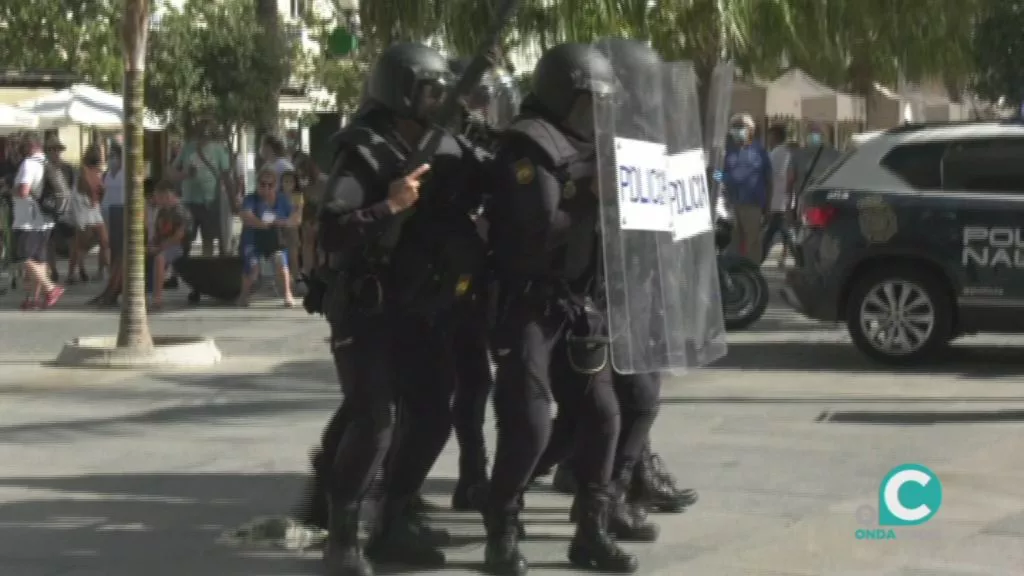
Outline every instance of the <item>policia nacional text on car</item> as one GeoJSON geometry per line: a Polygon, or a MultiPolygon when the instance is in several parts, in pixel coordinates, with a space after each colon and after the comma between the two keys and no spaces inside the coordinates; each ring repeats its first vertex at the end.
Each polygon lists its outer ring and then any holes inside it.
{"type": "Polygon", "coordinates": [[[325,193],[320,219],[321,245],[328,256],[323,312],[330,324],[332,353],[345,396],[348,418],[327,474],[329,539],[323,555],[328,576],[370,576],[373,572],[357,540],[360,504],[391,445],[395,444],[387,460],[383,504],[365,554],[369,559],[430,567],[443,566],[444,557],[412,522],[405,511],[451,434],[450,402],[452,389],[449,312],[461,295],[470,291],[474,276],[483,266],[485,248],[468,214],[479,201],[478,192],[485,187],[480,159],[448,134],[430,165],[421,166],[404,176],[404,162],[439,109],[449,83],[449,64],[437,51],[419,44],[396,44],[381,53],[367,81],[367,104],[355,121],[340,134],[342,146],[325,193]],[[400,413],[403,434],[396,431],[396,412],[400,413]],[[405,218],[398,235],[398,219],[405,218]]]}
{"type": "Polygon", "coordinates": [[[620,426],[619,409],[602,332],[600,250],[598,201],[591,184],[595,173],[593,99],[613,97],[617,84],[611,63],[594,46],[582,44],[563,44],[544,52],[534,71],[533,92],[523,101],[521,116],[508,127],[495,159],[493,193],[488,209],[495,273],[500,284],[496,320],[490,343],[498,361],[495,389],[498,440],[485,518],[488,539],[485,554],[485,567],[491,574],[525,575],[529,566],[518,548],[522,496],[551,435],[550,402],[575,405],[581,433],[577,447],[579,486],[575,502],[577,529],[569,547],[569,559],[575,566],[616,573],[635,573],[638,559],[619,548],[607,531],[611,476],[620,426]]]}

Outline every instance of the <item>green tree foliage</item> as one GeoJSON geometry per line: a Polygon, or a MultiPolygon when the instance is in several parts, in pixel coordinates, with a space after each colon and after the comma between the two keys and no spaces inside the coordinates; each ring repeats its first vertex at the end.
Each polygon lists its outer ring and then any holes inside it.
{"type": "Polygon", "coordinates": [[[188,0],[181,10],[171,9],[160,18],[159,26],[152,32],[148,48],[149,69],[146,78],[146,104],[151,111],[167,117],[173,125],[186,126],[199,116],[209,116],[225,128],[243,125],[263,126],[272,121],[273,110],[268,110],[264,103],[271,98],[276,98],[283,79],[288,77],[293,59],[297,56],[298,47],[267,40],[267,33],[259,22],[251,0],[188,0]]]}
{"type": "Polygon", "coordinates": [[[857,93],[868,94],[876,81],[894,87],[900,77],[910,81],[937,79],[959,84],[970,72],[970,41],[976,16],[984,0],[916,0],[912,2],[885,0],[786,0],[790,5],[796,35],[788,42],[793,63],[828,84],[857,93]]]}
{"type": "Polygon", "coordinates": [[[0,2],[0,68],[20,70],[45,69],[67,71],[78,75],[83,81],[104,89],[119,90],[123,79],[122,45],[119,32],[122,10],[120,0],[11,0],[0,2]]]}
{"type": "Polygon", "coordinates": [[[974,33],[973,52],[973,60],[976,68],[975,90],[983,97],[995,102],[1003,96],[1018,108],[1024,101],[1024,21],[1024,0],[993,0],[989,9],[978,22],[974,33]]]}
{"type": "Polygon", "coordinates": [[[305,22],[311,38],[321,49],[315,52],[305,51],[301,54],[294,69],[296,77],[307,87],[323,87],[335,96],[334,103],[317,103],[318,105],[333,104],[338,112],[343,115],[349,115],[356,110],[361,100],[365,79],[373,53],[367,46],[361,45],[352,53],[341,57],[331,54],[328,49],[330,36],[336,28],[352,26],[348,21],[335,1],[333,11],[326,14],[308,13],[305,22]]]}

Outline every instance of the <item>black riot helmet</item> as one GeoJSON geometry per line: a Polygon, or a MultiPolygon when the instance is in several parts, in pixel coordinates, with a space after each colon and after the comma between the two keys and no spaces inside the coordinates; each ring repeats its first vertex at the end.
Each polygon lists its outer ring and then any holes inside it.
{"type": "MultiPolygon", "coordinates": [[[[620,131],[634,132],[638,130],[649,133],[664,123],[662,104],[664,85],[663,74],[664,68],[662,60],[656,51],[645,42],[622,38],[607,38],[596,41],[596,46],[609,60],[622,89],[618,97],[618,111],[616,122],[620,131]]],[[[637,134],[631,137],[646,139],[648,137],[637,134]]]]}
{"type": "Polygon", "coordinates": [[[662,61],[657,52],[646,43],[641,41],[622,38],[605,38],[597,41],[596,45],[598,49],[610,62],[615,75],[627,95],[653,91],[656,83],[659,87],[662,68],[662,61]]]}
{"type": "Polygon", "coordinates": [[[452,75],[447,61],[439,52],[425,45],[414,43],[399,43],[391,46],[382,52],[373,66],[366,87],[366,98],[399,116],[417,120],[429,120],[432,113],[437,111],[451,83],[452,75]]]}
{"type": "Polygon", "coordinates": [[[615,94],[618,84],[611,62],[592,44],[566,43],[551,48],[542,55],[535,68],[533,78],[533,96],[543,109],[552,116],[552,120],[564,122],[577,133],[585,135],[591,133],[593,126],[584,126],[581,119],[569,118],[580,95],[587,94],[599,98],[609,97],[615,94]]]}

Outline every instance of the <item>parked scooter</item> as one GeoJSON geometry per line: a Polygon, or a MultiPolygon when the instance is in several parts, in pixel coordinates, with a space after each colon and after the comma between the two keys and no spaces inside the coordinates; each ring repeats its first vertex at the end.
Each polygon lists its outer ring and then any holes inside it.
{"type": "Polygon", "coordinates": [[[742,256],[725,252],[731,241],[734,228],[734,216],[720,196],[715,209],[715,241],[718,252],[717,260],[724,319],[727,331],[735,331],[745,329],[759,320],[766,310],[769,300],[769,286],[758,264],[742,256]]]}

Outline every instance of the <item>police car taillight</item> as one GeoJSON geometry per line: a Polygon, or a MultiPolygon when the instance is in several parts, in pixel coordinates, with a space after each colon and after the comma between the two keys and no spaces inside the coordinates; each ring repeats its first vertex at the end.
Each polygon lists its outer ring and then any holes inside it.
{"type": "Polygon", "coordinates": [[[824,206],[811,206],[803,208],[802,217],[802,222],[804,226],[811,228],[824,228],[828,226],[836,216],[836,208],[833,206],[826,205],[824,206]]]}

